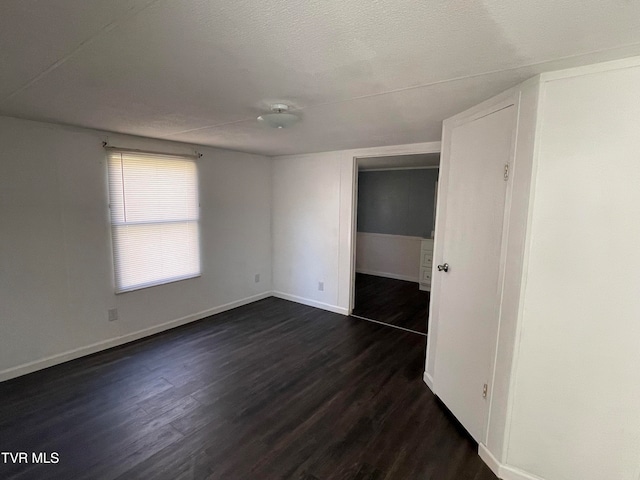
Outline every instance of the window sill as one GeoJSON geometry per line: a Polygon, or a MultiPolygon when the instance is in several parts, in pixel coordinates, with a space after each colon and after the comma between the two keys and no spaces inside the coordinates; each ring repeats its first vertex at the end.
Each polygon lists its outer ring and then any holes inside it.
{"type": "Polygon", "coordinates": [[[123,289],[117,289],[116,287],[115,294],[118,295],[123,294],[150,288],[162,285],[165,285],[178,282],[190,279],[199,278],[203,275],[200,273],[197,274],[175,278],[173,278],[149,284],[144,284],[123,289]]]}

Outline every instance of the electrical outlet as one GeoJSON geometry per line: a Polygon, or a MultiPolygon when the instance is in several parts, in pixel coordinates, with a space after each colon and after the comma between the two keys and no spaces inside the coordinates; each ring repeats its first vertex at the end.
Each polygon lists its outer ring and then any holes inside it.
{"type": "Polygon", "coordinates": [[[118,320],[118,312],[117,308],[113,308],[108,310],[108,319],[110,322],[118,320]]]}
{"type": "Polygon", "coordinates": [[[320,291],[324,291],[324,282],[318,282],[318,290],[320,291]]]}
{"type": "Polygon", "coordinates": [[[260,274],[255,274],[255,283],[259,283],[260,281],[260,274]]]}

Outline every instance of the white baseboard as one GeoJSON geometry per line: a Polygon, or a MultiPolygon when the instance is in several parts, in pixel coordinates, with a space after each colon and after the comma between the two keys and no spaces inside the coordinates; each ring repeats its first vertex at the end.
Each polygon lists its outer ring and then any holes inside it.
{"type": "Polygon", "coordinates": [[[510,466],[501,464],[489,450],[483,444],[479,444],[478,451],[479,456],[498,478],[502,480],[545,480],[540,477],[510,466]]]}
{"type": "Polygon", "coordinates": [[[4,381],[71,360],[127,343],[213,315],[272,296],[272,292],[264,292],[203,311],[121,336],[106,340],[34,361],[0,371],[0,382],[4,381]]]}
{"type": "Polygon", "coordinates": [[[387,272],[383,272],[361,269],[357,269],[356,272],[359,273],[376,276],[400,280],[408,281],[416,283],[419,283],[419,278],[411,276],[396,274],[387,272]]]}
{"type": "Polygon", "coordinates": [[[478,454],[484,462],[498,478],[502,478],[500,476],[501,464],[486,447],[485,445],[479,443],[478,448],[478,454]]]}
{"type": "Polygon", "coordinates": [[[501,474],[502,475],[498,477],[504,480],[544,480],[543,478],[536,475],[531,474],[522,470],[506,465],[502,465],[500,469],[501,474]]]}
{"type": "Polygon", "coordinates": [[[314,307],[325,310],[344,315],[348,315],[349,313],[347,308],[340,307],[310,299],[276,291],[271,294],[275,297],[314,307]]]}
{"type": "Polygon", "coordinates": [[[425,383],[434,394],[435,394],[434,389],[434,383],[433,379],[429,373],[425,371],[423,375],[423,380],[425,383]]]}

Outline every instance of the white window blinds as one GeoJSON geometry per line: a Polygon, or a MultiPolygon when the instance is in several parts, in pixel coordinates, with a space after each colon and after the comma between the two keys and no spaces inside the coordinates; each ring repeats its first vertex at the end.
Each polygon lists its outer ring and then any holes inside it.
{"type": "Polygon", "coordinates": [[[199,208],[197,167],[194,159],[170,156],[139,153],[122,152],[116,150],[108,152],[109,189],[116,287],[119,293],[198,276],[201,270],[199,244],[199,208]]]}

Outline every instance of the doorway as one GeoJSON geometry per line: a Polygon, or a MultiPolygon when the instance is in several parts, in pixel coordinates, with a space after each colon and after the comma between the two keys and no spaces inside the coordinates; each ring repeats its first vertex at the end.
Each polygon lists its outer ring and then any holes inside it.
{"type": "Polygon", "coordinates": [[[353,316],[425,335],[427,330],[430,295],[436,196],[440,157],[439,153],[415,154],[356,158],[357,167],[355,209],[356,238],[354,251],[355,259],[355,272],[353,280],[353,316]]]}

